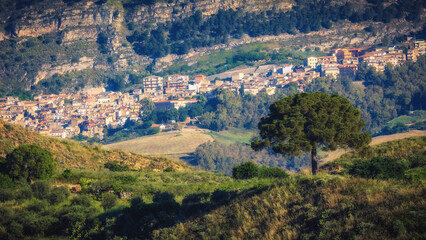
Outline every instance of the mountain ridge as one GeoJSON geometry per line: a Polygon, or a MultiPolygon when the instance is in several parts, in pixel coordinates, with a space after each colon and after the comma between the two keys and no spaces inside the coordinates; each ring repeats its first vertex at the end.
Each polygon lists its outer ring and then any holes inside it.
{"type": "MultiPolygon", "coordinates": [[[[269,0],[259,5],[259,1],[253,0],[236,1],[224,0],[214,2],[181,0],[177,1],[147,1],[151,4],[130,5],[135,1],[121,1],[115,0],[103,1],[81,0],[53,1],[41,0],[35,4],[16,10],[0,12],[0,87],[10,91],[14,89],[29,89],[41,81],[51,77],[55,74],[78,73],[83,71],[106,72],[110,75],[136,73],[147,74],[151,71],[162,71],[175,62],[186,62],[191,65],[200,57],[214,50],[231,48],[253,42],[278,41],[291,48],[303,48],[306,42],[315,41],[312,47],[328,48],[337,43],[341,44],[370,45],[380,43],[383,39],[391,40],[395,37],[418,31],[423,26],[424,20],[409,21],[402,17],[395,19],[385,19],[386,23],[381,23],[372,19],[354,25],[335,19],[331,29],[319,28],[314,19],[308,20],[314,23],[304,23],[298,20],[299,24],[291,33],[285,33],[265,34],[258,36],[237,31],[230,35],[225,31],[223,37],[215,39],[214,31],[223,31],[213,24],[210,30],[203,28],[210,26],[205,22],[212,21],[212,17],[220,18],[227,15],[240,18],[232,21],[252,21],[257,26],[267,26],[279,20],[289,12],[300,11],[297,14],[306,12],[308,7],[316,9],[305,1],[269,0]],[[195,34],[197,39],[178,38],[183,32],[172,33],[174,27],[184,26],[197,19],[196,12],[200,13],[201,20],[205,26],[200,26],[200,31],[213,32],[206,35],[195,34]],[[152,45],[151,36],[164,27],[167,28],[161,41],[152,45]],[[160,51],[157,56],[150,56],[151,50],[160,51]],[[370,27],[370,32],[363,30],[370,27]],[[310,30],[309,24],[314,24],[310,30]],[[201,41],[198,47],[196,41],[201,41]],[[144,37],[146,33],[149,38],[144,37]]],[[[352,1],[338,2],[326,1],[329,7],[324,9],[333,13],[341,8],[353,11],[356,17],[356,9],[373,8],[367,1],[356,2],[352,1]]],[[[97,86],[106,84],[85,75],[84,83],[97,86]]],[[[3,6],[9,1],[3,0],[3,6]]],[[[314,14],[332,14],[326,12],[314,14]]],[[[71,88],[66,91],[76,91],[71,88]]],[[[332,24],[326,21],[325,25],[332,24]]]]}

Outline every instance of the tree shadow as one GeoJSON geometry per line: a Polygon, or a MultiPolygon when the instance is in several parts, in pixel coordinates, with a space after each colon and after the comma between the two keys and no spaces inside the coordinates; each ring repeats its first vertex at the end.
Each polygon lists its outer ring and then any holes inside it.
{"type": "Polygon", "coordinates": [[[131,199],[131,206],[123,209],[103,214],[98,218],[104,221],[115,218],[115,222],[106,229],[101,237],[107,237],[116,236],[125,237],[131,239],[136,238],[151,239],[153,231],[174,226],[180,223],[192,220],[196,218],[201,217],[222,206],[226,205],[233,200],[237,198],[247,198],[260,194],[269,187],[253,188],[237,193],[236,191],[216,190],[212,193],[209,192],[190,194],[183,199],[182,204],[177,203],[173,194],[166,192],[158,192],[154,195],[152,203],[146,203],[139,197],[131,199]]]}
{"type": "Polygon", "coordinates": [[[194,157],[194,153],[188,153],[187,156],[183,156],[179,158],[181,160],[191,165],[192,166],[196,166],[197,164],[197,162],[196,162],[194,157]]]}

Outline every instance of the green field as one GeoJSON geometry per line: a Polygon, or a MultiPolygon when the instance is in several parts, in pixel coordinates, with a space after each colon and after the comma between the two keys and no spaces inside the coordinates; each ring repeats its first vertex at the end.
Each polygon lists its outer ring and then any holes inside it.
{"type": "Polygon", "coordinates": [[[426,120],[426,111],[418,110],[419,111],[415,111],[413,114],[409,115],[403,115],[396,118],[388,122],[388,126],[390,127],[394,127],[399,124],[411,124],[419,122],[424,121],[426,120]]]}
{"type": "Polygon", "coordinates": [[[228,145],[234,143],[243,143],[250,144],[250,140],[257,134],[257,130],[249,130],[243,129],[231,128],[228,130],[218,132],[212,131],[211,131],[207,133],[206,134],[210,135],[214,140],[220,143],[228,145]]]}

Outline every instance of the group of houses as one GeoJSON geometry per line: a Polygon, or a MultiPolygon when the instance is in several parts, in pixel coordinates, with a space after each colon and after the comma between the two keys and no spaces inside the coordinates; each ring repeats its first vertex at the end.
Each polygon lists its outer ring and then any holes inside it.
{"type": "Polygon", "coordinates": [[[15,97],[0,98],[0,117],[6,121],[21,125],[27,128],[45,135],[67,138],[82,134],[82,136],[103,138],[105,127],[116,127],[122,125],[128,120],[138,120],[142,113],[140,100],[144,98],[150,98],[159,110],[174,108],[178,109],[197,102],[192,96],[199,94],[208,93],[219,87],[233,91],[237,94],[248,94],[255,95],[262,92],[270,95],[275,94],[277,88],[296,87],[301,93],[313,79],[321,76],[334,78],[338,76],[353,78],[360,64],[364,62],[368,65],[373,67],[382,72],[387,64],[399,65],[407,61],[417,61],[417,56],[426,54],[426,43],[422,41],[415,41],[414,48],[410,49],[405,53],[395,47],[389,47],[386,51],[377,49],[369,51],[360,48],[348,49],[332,49],[328,56],[316,57],[309,57],[305,59],[305,66],[281,65],[269,65],[259,66],[255,70],[242,72],[238,71],[231,72],[213,80],[209,80],[205,75],[199,74],[190,79],[189,75],[171,75],[164,78],[160,76],[150,76],[143,78],[141,88],[134,89],[128,93],[114,92],[107,92],[103,89],[98,89],[94,92],[87,92],[74,95],[42,95],[35,97],[34,101],[21,101],[15,97]]]}
{"type": "Polygon", "coordinates": [[[208,80],[206,76],[201,74],[195,75],[192,80],[186,75],[170,75],[165,79],[159,76],[149,76],[142,79],[142,88],[133,90],[133,95],[139,95],[139,98],[149,97],[155,102],[163,101],[163,105],[168,101],[169,106],[174,100],[166,100],[176,98],[190,98],[195,95],[206,93],[210,92],[217,88],[228,89],[238,94],[250,94],[255,95],[259,93],[264,92],[270,95],[275,94],[277,88],[285,88],[290,83],[294,82],[300,91],[313,79],[321,75],[314,71],[306,71],[303,67],[297,68],[290,64],[284,64],[282,65],[271,65],[259,66],[256,70],[249,72],[241,72],[237,71],[226,74],[224,77],[208,80]]]}
{"type": "Polygon", "coordinates": [[[34,101],[19,101],[19,99],[14,97],[8,97],[0,99],[0,115],[4,120],[20,125],[44,135],[48,135],[63,138],[68,138],[81,134],[88,137],[96,137],[103,139],[105,126],[115,126],[123,124],[127,119],[136,120],[139,118],[139,113],[140,105],[133,96],[127,93],[113,92],[102,92],[102,93],[91,95],[77,95],[73,96],[64,94],[58,95],[42,95],[35,97],[34,101]]]}
{"type": "MultiPolygon", "coordinates": [[[[124,125],[127,120],[131,120],[136,121],[140,119],[141,111],[140,95],[131,93],[111,92],[106,92],[104,89],[100,92],[89,94],[83,94],[69,95],[65,94],[57,95],[41,95],[34,98],[34,101],[21,101],[16,97],[9,96],[5,98],[0,98],[0,117],[8,122],[20,125],[44,135],[48,135],[63,138],[70,138],[80,134],[90,138],[96,137],[100,139],[104,139],[104,133],[105,127],[115,127],[124,125]]],[[[155,101],[157,108],[167,109],[184,107],[188,104],[197,103],[196,99],[179,99],[175,100],[155,101]]]]}
{"type": "Polygon", "coordinates": [[[365,50],[360,48],[346,49],[345,48],[333,49],[330,51],[328,56],[314,57],[309,57],[305,59],[305,66],[315,70],[322,75],[320,76],[336,78],[337,76],[344,77],[354,78],[360,64],[365,63],[369,66],[373,67],[378,71],[384,71],[387,64],[391,64],[394,66],[400,65],[407,61],[415,62],[420,55],[426,55],[426,41],[414,41],[414,48],[408,49],[405,54],[402,50],[395,46],[391,46],[384,50],[380,49],[365,50]]]}

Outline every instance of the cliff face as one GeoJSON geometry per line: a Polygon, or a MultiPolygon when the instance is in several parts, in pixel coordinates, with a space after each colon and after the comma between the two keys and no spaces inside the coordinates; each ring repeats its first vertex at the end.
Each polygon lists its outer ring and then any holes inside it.
{"type": "Polygon", "coordinates": [[[139,5],[123,7],[121,4],[98,4],[93,0],[84,0],[71,6],[67,5],[60,1],[49,1],[45,0],[43,3],[24,10],[20,17],[9,19],[9,24],[13,24],[11,32],[6,33],[0,29],[0,38],[5,39],[12,37],[36,37],[45,34],[61,31],[65,31],[64,40],[77,40],[93,38],[90,34],[96,32],[101,29],[113,24],[116,19],[140,25],[147,23],[151,24],[156,23],[178,20],[190,16],[196,11],[201,11],[203,16],[209,16],[217,13],[219,9],[225,10],[232,9],[239,9],[250,12],[259,12],[271,10],[283,10],[290,9],[293,5],[291,1],[281,0],[201,0],[197,1],[181,0],[170,3],[159,2],[153,5],[139,5]],[[76,39],[75,36],[81,37],[76,39]]]}
{"type": "MultiPolygon", "coordinates": [[[[151,64],[154,59],[136,54],[125,38],[130,34],[127,25],[132,24],[138,26],[148,25],[153,26],[157,23],[172,21],[185,18],[192,15],[196,11],[201,11],[203,16],[207,17],[216,13],[221,9],[239,9],[246,11],[286,10],[293,6],[288,0],[269,0],[265,1],[253,0],[202,0],[198,1],[180,0],[170,3],[160,2],[150,6],[140,5],[123,5],[121,1],[107,1],[81,0],[71,4],[67,4],[61,1],[45,0],[15,12],[12,8],[10,16],[0,19],[0,24],[3,23],[4,29],[0,29],[0,41],[9,46],[9,41],[19,40],[13,47],[17,51],[22,49],[28,39],[46,37],[53,38],[64,53],[57,53],[47,50],[40,54],[56,56],[54,61],[43,59],[31,64],[32,68],[24,71],[24,67],[33,56],[29,54],[29,60],[24,56],[24,60],[13,64],[19,70],[8,73],[10,67],[0,68],[0,87],[7,88],[23,88],[28,89],[42,80],[56,74],[62,74],[73,71],[87,69],[110,69],[114,71],[143,71],[147,65],[151,64]],[[106,36],[104,51],[100,53],[98,47],[100,33],[106,36]],[[70,56],[68,49],[80,48],[77,56],[70,56]]],[[[4,48],[4,56],[12,52],[4,48]]],[[[54,45],[51,49],[58,47],[54,45]]]]}
{"type": "MultiPolygon", "coordinates": [[[[36,37],[45,34],[66,30],[68,36],[70,35],[69,31],[79,30],[85,27],[87,33],[94,30],[96,31],[97,26],[105,26],[110,25],[113,21],[113,15],[112,8],[104,5],[98,5],[93,2],[95,1],[84,1],[71,6],[66,5],[59,1],[49,1],[50,5],[41,5],[39,9],[37,5],[24,11],[21,18],[11,20],[10,24],[13,25],[10,35],[14,37],[36,37]]],[[[83,40],[84,36],[80,35],[83,40]]]]}
{"type": "MultiPolygon", "coordinates": [[[[158,22],[167,24],[192,16],[196,11],[200,11],[204,19],[215,14],[221,9],[226,10],[230,9],[248,12],[287,11],[293,7],[294,0],[189,0],[159,1],[152,5],[135,5],[125,4],[120,0],[97,1],[91,0],[59,1],[43,0],[16,12],[12,8],[8,17],[0,16],[0,47],[0,88],[5,88],[9,90],[18,88],[28,89],[42,80],[50,77],[55,74],[61,74],[88,69],[100,69],[115,72],[127,71],[134,72],[144,72],[146,67],[151,64],[156,70],[162,70],[171,65],[173,61],[185,61],[190,63],[199,57],[217,49],[230,48],[251,42],[272,40],[285,41],[290,47],[294,44],[300,47],[298,38],[305,37],[309,40],[309,35],[302,34],[292,35],[284,34],[277,36],[267,36],[251,38],[246,36],[238,40],[232,40],[225,44],[217,44],[213,46],[194,49],[184,55],[171,55],[155,60],[147,56],[136,54],[131,44],[126,38],[134,33],[131,25],[142,31],[149,28],[154,28],[158,22]]],[[[346,37],[345,43],[349,44],[353,41],[372,43],[379,41],[385,36],[378,34],[374,36],[367,33],[356,36],[357,40],[347,39],[349,35],[340,31],[336,32],[328,30],[320,32],[332,37],[327,40],[325,36],[315,45],[323,47],[342,41],[341,36],[346,37]]],[[[395,35],[412,31],[414,27],[407,27],[403,22],[397,26],[387,25],[390,34],[395,35]]],[[[322,35],[318,31],[315,36],[322,35]]],[[[310,38],[315,42],[318,38],[310,38]]],[[[366,26],[361,26],[360,32],[366,26]]]]}
{"type": "Polygon", "coordinates": [[[234,10],[239,9],[246,12],[262,12],[272,10],[285,10],[290,9],[293,5],[293,1],[287,0],[266,0],[262,1],[258,0],[209,0],[193,1],[182,0],[172,3],[160,3],[153,6],[139,6],[129,12],[127,18],[130,22],[141,23],[155,23],[179,20],[191,15],[196,11],[200,11],[204,17],[207,17],[217,13],[219,9],[225,10],[232,9],[234,10]]]}

